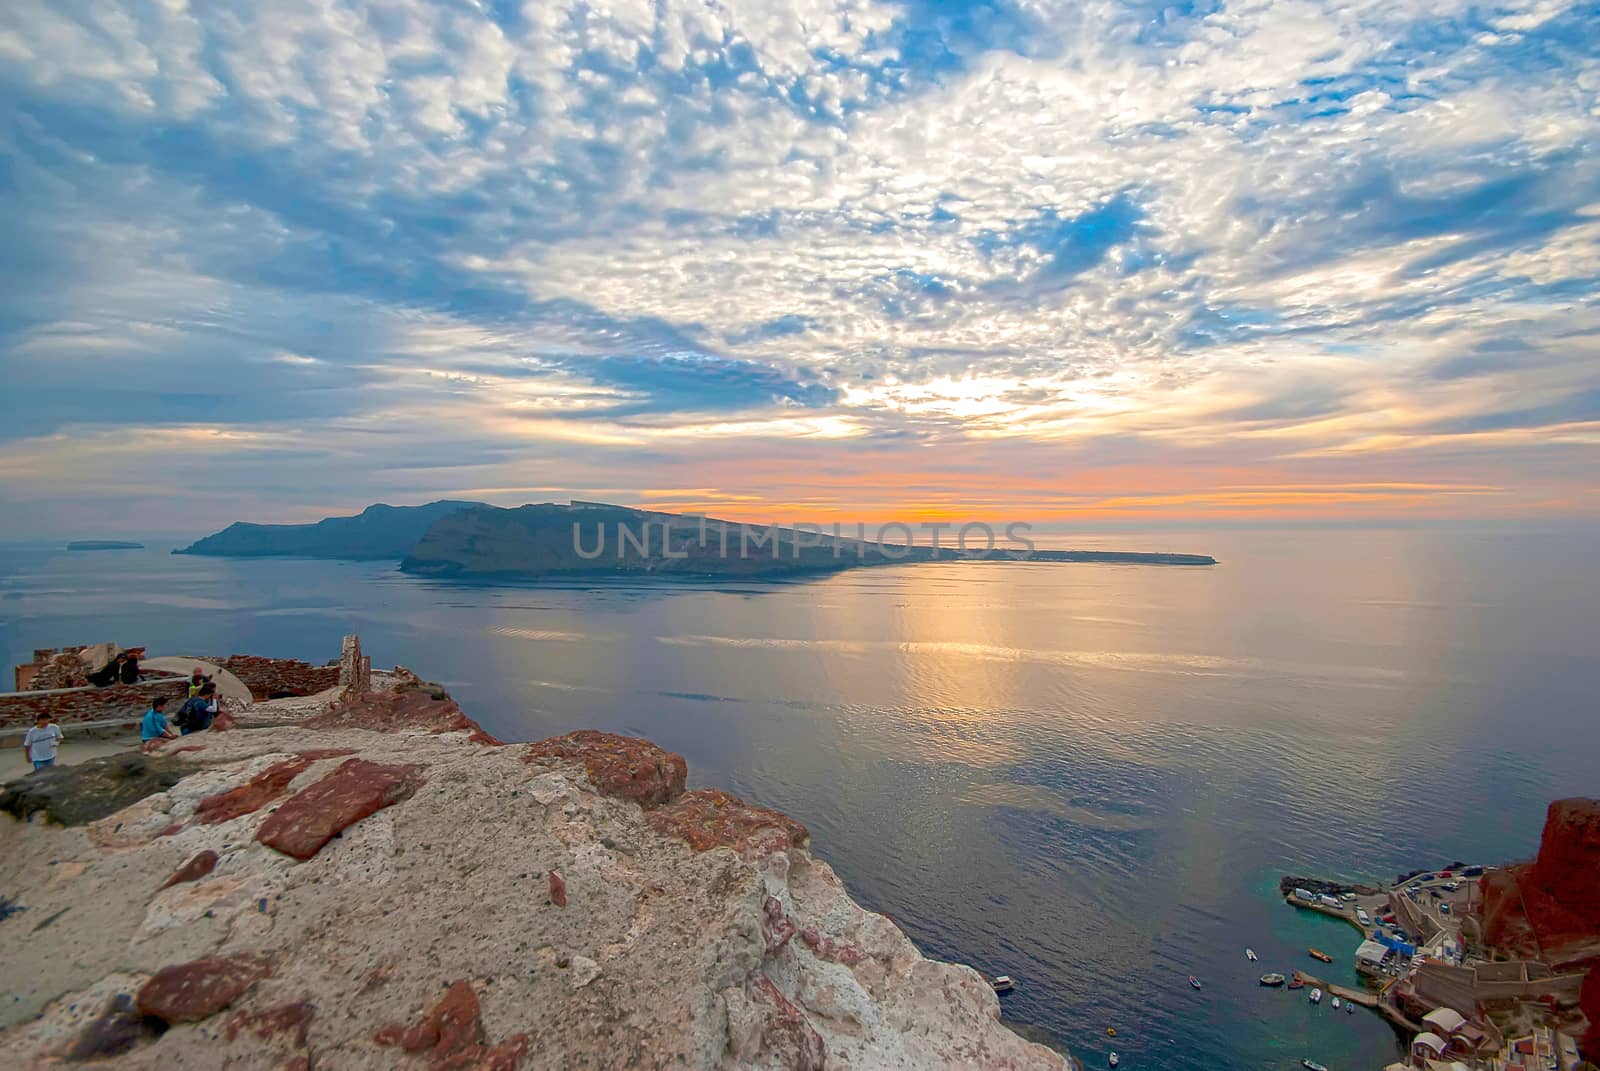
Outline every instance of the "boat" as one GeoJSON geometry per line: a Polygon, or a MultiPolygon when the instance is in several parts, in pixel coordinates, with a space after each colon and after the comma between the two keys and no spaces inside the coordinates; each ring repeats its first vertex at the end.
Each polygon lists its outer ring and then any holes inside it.
{"type": "Polygon", "coordinates": [[[1345,1003],[1345,1009],[1348,1014],[1354,1014],[1356,1006],[1354,1002],[1347,1000],[1345,1003]]]}
{"type": "Polygon", "coordinates": [[[1192,988],[1198,990],[1202,988],[1202,983],[1194,976],[1192,975],[1188,977],[1188,981],[1192,988]]]}
{"type": "Polygon", "coordinates": [[[1314,988],[1309,995],[1309,1001],[1314,1004],[1317,1004],[1321,1002],[1323,996],[1323,992],[1321,988],[1314,988]]]}
{"type": "Polygon", "coordinates": [[[1285,982],[1285,976],[1280,973],[1272,972],[1261,976],[1259,980],[1259,985],[1267,987],[1276,987],[1283,986],[1285,982]]]}
{"type": "Polygon", "coordinates": [[[1253,949],[1247,947],[1245,951],[1246,956],[1249,961],[1253,962],[1257,961],[1258,958],[1253,949]]]}
{"type": "Polygon", "coordinates": [[[1109,1052],[1108,1061],[1109,1066],[1114,1068],[1117,1067],[1120,1061],[1118,1055],[1115,1051],[1109,1052]]]}
{"type": "Polygon", "coordinates": [[[1107,1037],[1116,1037],[1116,1031],[1114,1027],[1109,1027],[1109,1025],[1106,1029],[1107,1037]]]}
{"type": "Polygon", "coordinates": [[[1331,1006],[1333,1010],[1339,1010],[1342,1005],[1341,999],[1337,996],[1334,996],[1331,1002],[1331,1006]]]}
{"type": "Polygon", "coordinates": [[[1288,982],[1287,988],[1293,990],[1297,990],[1304,987],[1305,984],[1303,980],[1297,975],[1288,982]]]}
{"type": "Polygon", "coordinates": [[[1310,1071],[1329,1071],[1325,1066],[1309,1059],[1302,1059],[1302,1067],[1310,1071]]]}
{"type": "Polygon", "coordinates": [[[1311,957],[1325,963],[1333,963],[1333,957],[1315,948],[1311,948],[1308,950],[1311,957]]]}
{"type": "Polygon", "coordinates": [[[1014,980],[1009,975],[1000,975],[991,980],[991,985],[995,992],[1004,992],[1009,991],[1015,988],[1014,980]]]}

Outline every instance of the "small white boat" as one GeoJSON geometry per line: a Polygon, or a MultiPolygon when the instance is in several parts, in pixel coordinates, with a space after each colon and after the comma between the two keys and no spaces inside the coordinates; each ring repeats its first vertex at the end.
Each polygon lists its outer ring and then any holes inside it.
{"type": "Polygon", "coordinates": [[[1120,1061],[1118,1055],[1115,1051],[1111,1051],[1108,1057],[1108,1062],[1109,1066],[1114,1068],[1118,1066],[1120,1061]]]}
{"type": "Polygon", "coordinates": [[[1348,1014],[1354,1014],[1356,1005],[1350,1001],[1346,1001],[1345,1005],[1345,1009],[1348,1014]]]}
{"type": "Polygon", "coordinates": [[[1254,963],[1258,959],[1257,955],[1252,948],[1246,948],[1245,953],[1248,960],[1254,963]]]}
{"type": "Polygon", "coordinates": [[[1309,1059],[1302,1059],[1302,1066],[1309,1071],[1329,1071],[1325,1066],[1309,1059]]]}
{"type": "Polygon", "coordinates": [[[1321,988],[1313,988],[1308,998],[1311,1003],[1318,1004],[1321,1002],[1323,996],[1323,992],[1321,988]]]}
{"type": "Polygon", "coordinates": [[[1337,1010],[1340,1009],[1342,1003],[1339,997],[1335,996],[1330,1003],[1333,1010],[1337,1010]]]}
{"type": "Polygon", "coordinates": [[[1009,975],[1001,975],[992,979],[990,984],[996,993],[1009,991],[1015,988],[1015,982],[1009,975]]]}

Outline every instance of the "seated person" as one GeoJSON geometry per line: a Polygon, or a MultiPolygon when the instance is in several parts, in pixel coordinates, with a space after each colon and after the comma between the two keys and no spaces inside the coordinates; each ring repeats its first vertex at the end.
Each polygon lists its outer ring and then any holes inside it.
{"type": "Polygon", "coordinates": [[[122,667],[127,657],[125,653],[119,653],[114,659],[98,670],[87,675],[89,682],[98,687],[104,687],[118,683],[122,672],[122,667]]]}
{"type": "Polygon", "coordinates": [[[137,684],[142,677],[137,657],[124,651],[118,655],[117,661],[120,682],[124,684],[137,684]]]}
{"type": "Polygon", "coordinates": [[[141,721],[141,749],[148,753],[158,750],[163,740],[174,738],[178,735],[168,723],[164,711],[168,701],[165,697],[156,697],[141,721]]]}

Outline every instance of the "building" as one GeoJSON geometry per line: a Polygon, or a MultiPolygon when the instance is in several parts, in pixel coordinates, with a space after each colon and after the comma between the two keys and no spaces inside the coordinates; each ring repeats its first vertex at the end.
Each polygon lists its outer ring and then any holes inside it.
{"type": "Polygon", "coordinates": [[[1490,1044],[1491,1036],[1452,1008],[1442,1007],[1432,1011],[1423,1017],[1422,1022],[1426,1030],[1445,1040],[1447,1053],[1453,1056],[1472,1056],[1490,1044]]]}
{"type": "Polygon", "coordinates": [[[1411,1045],[1411,1056],[1413,1065],[1417,1067],[1427,1067],[1431,1061],[1442,1061],[1448,1047],[1448,1041],[1431,1031],[1424,1031],[1413,1038],[1411,1045]]]}
{"type": "Polygon", "coordinates": [[[1387,970],[1397,959],[1395,951],[1383,943],[1371,940],[1364,940],[1355,953],[1355,964],[1358,971],[1364,974],[1378,976],[1385,974],[1387,970]]]}

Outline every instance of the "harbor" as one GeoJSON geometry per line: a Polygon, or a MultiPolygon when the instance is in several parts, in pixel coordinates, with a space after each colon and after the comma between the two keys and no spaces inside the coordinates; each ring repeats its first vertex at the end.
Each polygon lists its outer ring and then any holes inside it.
{"type": "MultiPolygon", "coordinates": [[[[1361,936],[1358,945],[1342,954],[1361,980],[1361,988],[1339,984],[1306,970],[1295,970],[1288,988],[1309,988],[1313,1004],[1324,994],[1345,1006],[1357,1006],[1382,1016],[1408,1039],[1406,1059],[1389,1065],[1389,1071],[1407,1068],[1446,1071],[1466,1069],[1568,1071],[1582,1066],[1576,1039],[1585,1021],[1578,1005],[1585,972],[1536,960],[1508,958],[1484,930],[1484,890],[1506,884],[1493,867],[1456,862],[1444,868],[1401,875],[1393,883],[1374,886],[1285,875],[1279,886],[1285,902],[1300,911],[1319,914],[1348,924],[1361,936]]],[[[1313,947],[1306,954],[1329,963],[1335,958],[1313,947]]]]}

